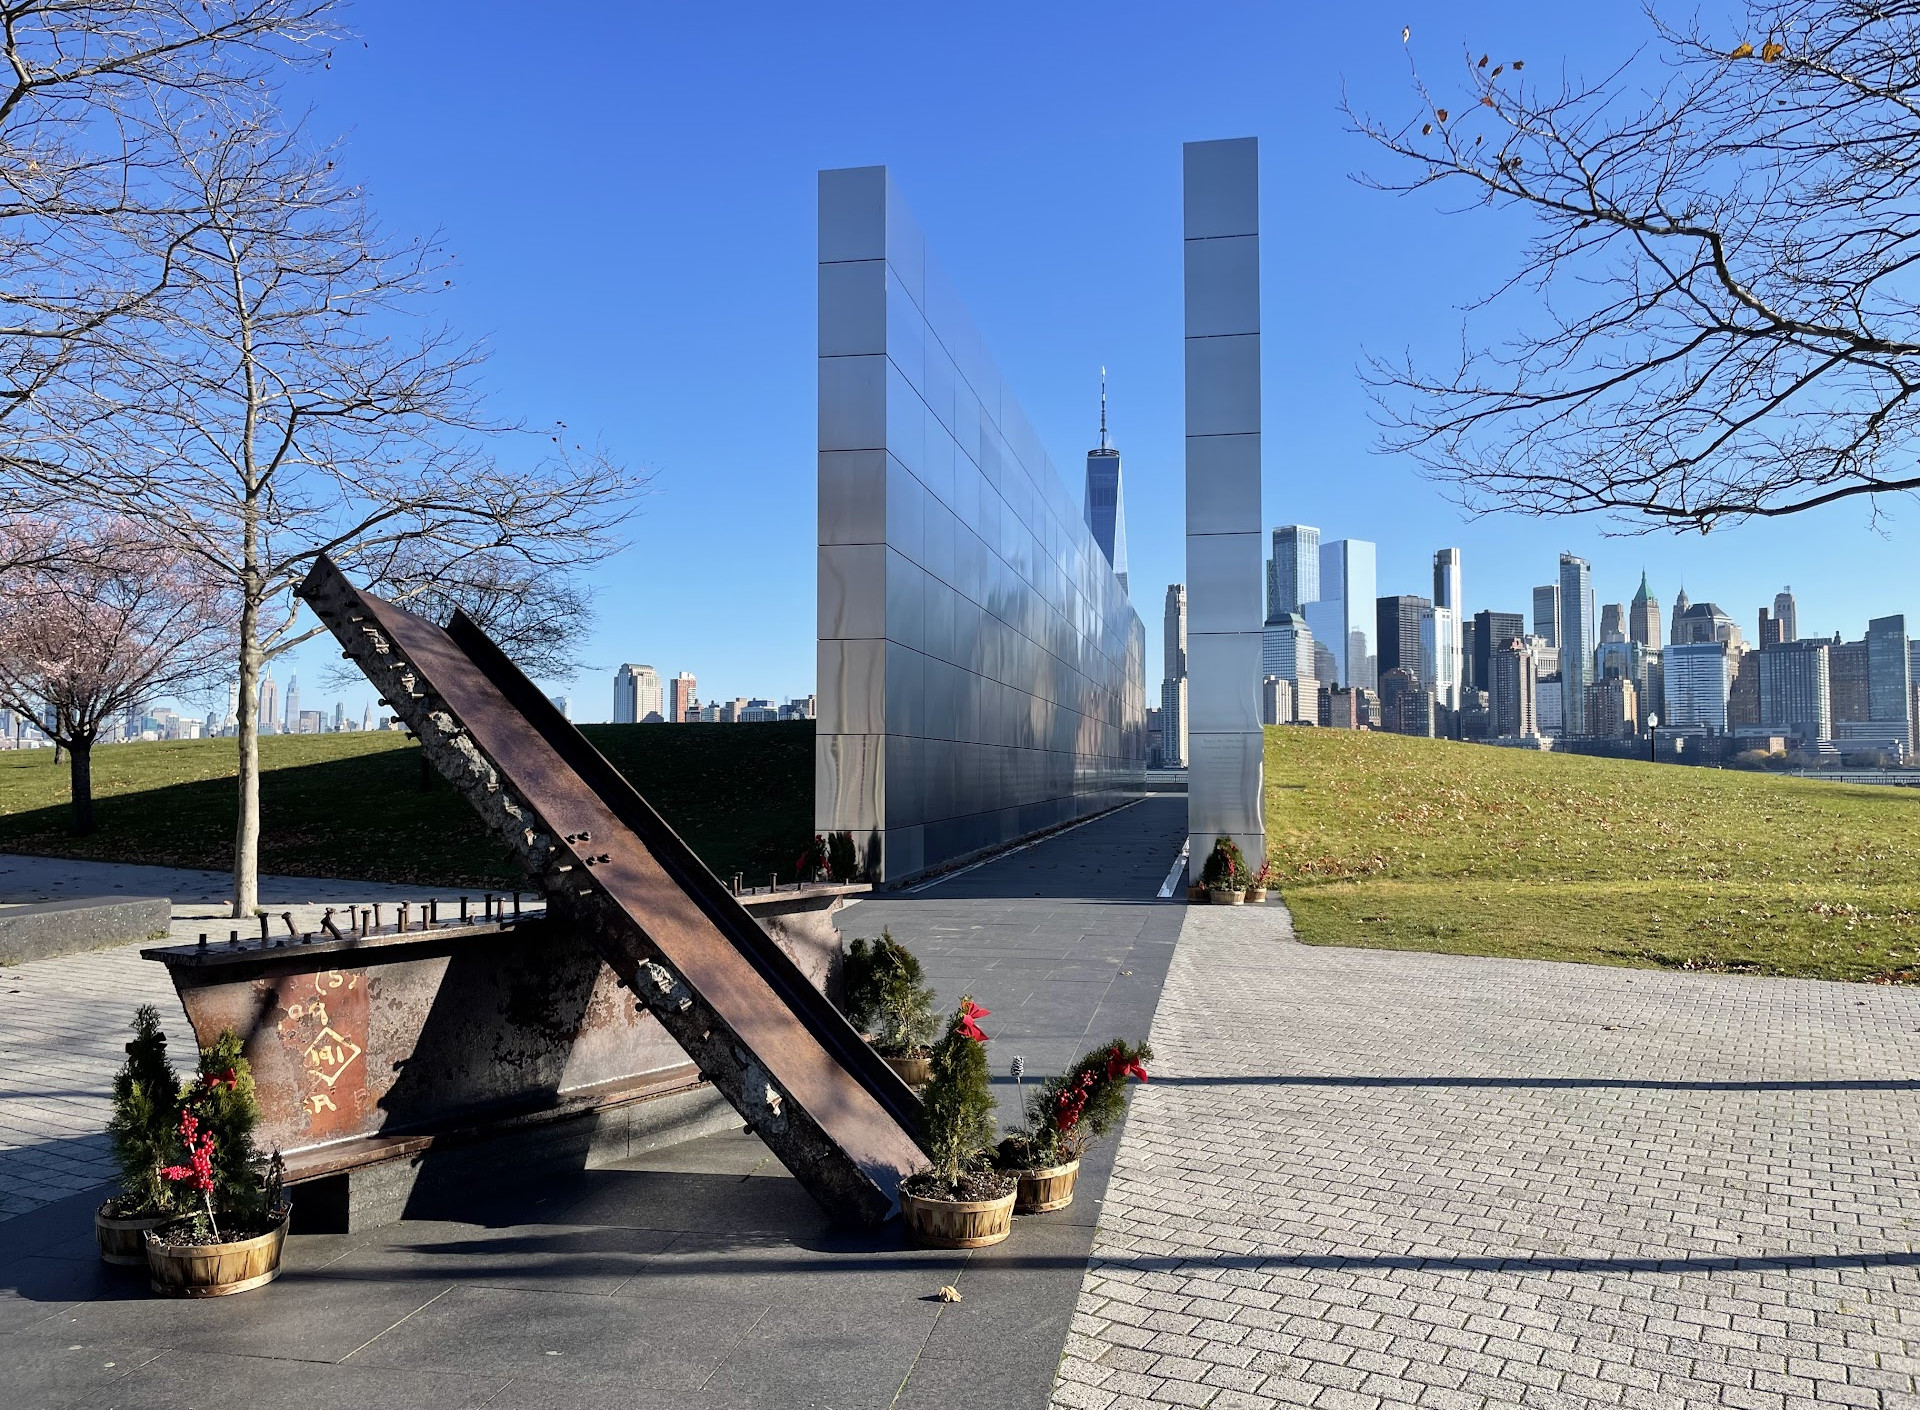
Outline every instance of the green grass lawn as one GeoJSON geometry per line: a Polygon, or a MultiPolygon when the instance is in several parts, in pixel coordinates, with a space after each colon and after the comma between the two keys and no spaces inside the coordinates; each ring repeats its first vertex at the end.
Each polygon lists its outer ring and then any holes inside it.
{"type": "MultiPolygon", "coordinates": [[[[513,886],[523,877],[485,832],[470,807],[435,774],[423,792],[418,748],[397,731],[263,738],[261,871],[268,873],[452,885],[513,886]]],[[[813,728],[809,721],[747,725],[588,725],[584,732],[710,866],[724,877],[741,870],[760,885],[776,867],[790,879],[792,865],[812,834],[813,728]]],[[[0,850],[224,870],[232,866],[236,747],[231,739],[103,746],[94,752],[97,831],[83,840],[69,836],[67,766],[55,766],[51,749],[0,753],[0,850]]]]}
{"type": "Polygon", "coordinates": [[[1271,727],[1266,733],[1269,849],[1302,940],[1318,943],[1842,979],[1920,982],[1920,790],[1783,778],[1749,773],[1541,753],[1347,731],[1271,727]]]}

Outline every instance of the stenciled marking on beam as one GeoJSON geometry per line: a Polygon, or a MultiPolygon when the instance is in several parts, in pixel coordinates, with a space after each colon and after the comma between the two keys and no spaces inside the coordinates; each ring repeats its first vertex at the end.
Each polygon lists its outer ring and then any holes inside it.
{"type": "Polygon", "coordinates": [[[980,867],[1008,858],[1032,847],[1065,835],[1090,823],[1114,816],[1148,799],[1141,797],[1034,838],[1015,846],[982,858],[966,866],[906,889],[904,894],[916,894],[954,879],[980,867]]]}

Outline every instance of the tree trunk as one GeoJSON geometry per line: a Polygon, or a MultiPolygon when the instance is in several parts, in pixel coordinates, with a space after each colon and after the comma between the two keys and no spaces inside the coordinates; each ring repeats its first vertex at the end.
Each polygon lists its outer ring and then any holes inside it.
{"type": "Polygon", "coordinates": [[[258,629],[257,605],[247,598],[242,605],[238,697],[236,707],[236,740],[238,756],[238,791],[234,862],[233,919],[247,919],[257,909],[258,897],[259,793],[258,706],[260,655],[254,643],[258,629]]]}
{"type": "Polygon", "coordinates": [[[95,825],[91,777],[91,753],[93,739],[76,738],[68,744],[72,814],[71,831],[76,837],[92,834],[95,825]]]}

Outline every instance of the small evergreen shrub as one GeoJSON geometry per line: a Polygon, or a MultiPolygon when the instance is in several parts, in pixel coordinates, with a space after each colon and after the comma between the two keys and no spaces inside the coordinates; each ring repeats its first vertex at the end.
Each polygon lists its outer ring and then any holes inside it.
{"type": "Polygon", "coordinates": [[[172,1184],[160,1174],[171,1155],[179,1123],[181,1086],[167,1054],[167,1041],[154,1006],[142,1005],[135,1011],[132,1040],[126,1045],[127,1058],[113,1082],[113,1113],[106,1127],[119,1171],[121,1191],[112,1203],[112,1213],[120,1217],[150,1217],[171,1213],[179,1206],[172,1184]]]}
{"type": "Polygon", "coordinates": [[[193,1238],[218,1240],[246,1237],[278,1217],[278,1209],[269,1208],[269,1184],[278,1180],[264,1169],[252,1139],[260,1117],[254,1080],[239,1037],[231,1029],[223,1031],[211,1046],[201,1049],[198,1079],[183,1093],[175,1143],[182,1160],[160,1171],[175,1187],[175,1200],[190,1213],[193,1238]]]}
{"type": "Polygon", "coordinates": [[[877,940],[855,938],[848,948],[843,969],[847,1019],[856,1029],[872,1037],[877,1052],[890,1057],[918,1056],[939,1032],[939,1021],[933,1006],[934,992],[924,984],[922,964],[884,928],[877,940]]]}
{"type": "Polygon", "coordinates": [[[1027,1101],[1025,1129],[999,1144],[998,1161],[1006,1169],[1034,1169],[1061,1165],[1080,1158],[1093,1141],[1109,1134],[1125,1114],[1128,1077],[1149,1080],[1144,1064],[1154,1057],[1149,1046],[1114,1039],[1091,1050],[1065,1072],[1043,1084],[1027,1101]]]}
{"type": "Polygon", "coordinates": [[[1242,851],[1230,837],[1219,836],[1203,868],[1202,885],[1209,889],[1244,889],[1248,883],[1249,870],[1242,851]]]}
{"type": "Polygon", "coordinates": [[[949,1020],[946,1031],[931,1053],[932,1078],[923,1091],[920,1142],[931,1163],[931,1170],[908,1178],[903,1187],[916,1196],[939,1199],[983,1199],[1000,1197],[1013,1189],[1014,1179],[992,1168],[990,1154],[998,1130],[985,1045],[988,1039],[976,1021],[989,1015],[967,995],[949,1020]]]}

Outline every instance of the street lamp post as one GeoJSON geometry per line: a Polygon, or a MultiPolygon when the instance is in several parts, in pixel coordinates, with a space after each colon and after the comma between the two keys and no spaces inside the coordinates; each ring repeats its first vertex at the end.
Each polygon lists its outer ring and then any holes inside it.
{"type": "Polygon", "coordinates": [[[1657,762],[1656,757],[1657,728],[1659,723],[1659,716],[1655,713],[1649,713],[1647,717],[1647,724],[1649,732],[1649,762],[1657,762]]]}

